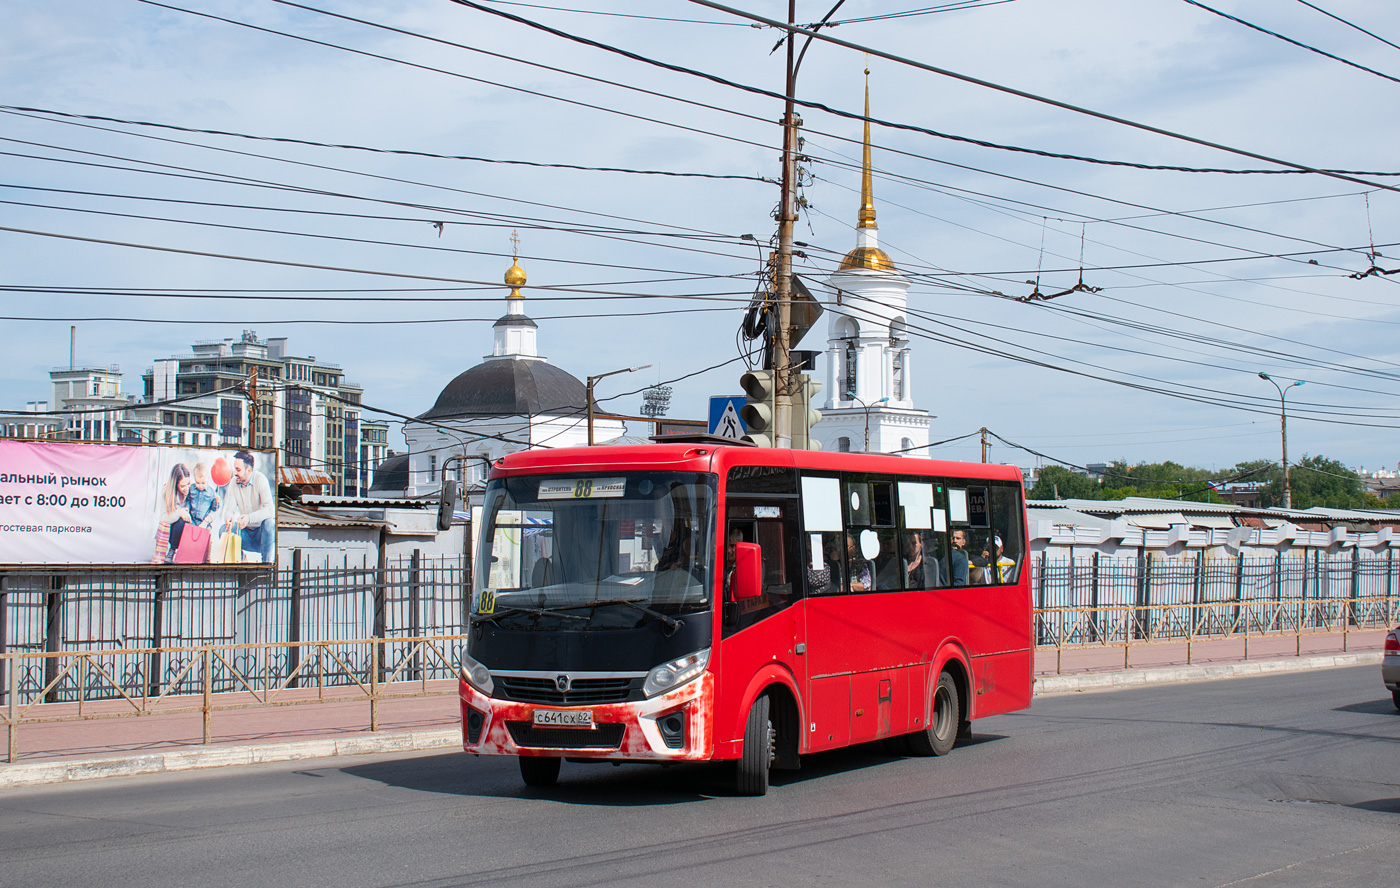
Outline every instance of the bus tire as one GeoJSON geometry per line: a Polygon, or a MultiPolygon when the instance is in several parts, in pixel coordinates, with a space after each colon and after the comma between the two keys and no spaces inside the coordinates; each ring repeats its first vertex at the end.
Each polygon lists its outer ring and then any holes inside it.
{"type": "Polygon", "coordinates": [[[555,785],[559,776],[561,765],[561,759],[557,757],[523,757],[518,758],[522,779],[526,785],[534,787],[546,787],[555,785]]]}
{"type": "Polygon", "coordinates": [[[953,747],[958,736],[960,725],[960,713],[957,684],[948,672],[942,672],[934,691],[932,709],[927,729],[908,735],[909,748],[915,755],[928,756],[939,756],[947,754],[953,747]]]}
{"type": "Polygon", "coordinates": [[[769,786],[770,769],[774,758],[775,737],[770,714],[769,697],[765,694],[757,698],[749,713],[746,725],[741,756],[738,761],[736,785],[738,794],[748,796],[765,796],[769,786]]]}

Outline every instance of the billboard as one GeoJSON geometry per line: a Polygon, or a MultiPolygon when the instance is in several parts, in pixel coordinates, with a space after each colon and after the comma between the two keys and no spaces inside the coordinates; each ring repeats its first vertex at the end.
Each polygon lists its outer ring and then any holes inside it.
{"type": "Polygon", "coordinates": [[[276,452],[171,446],[10,441],[0,439],[0,564],[45,565],[173,565],[274,563],[276,555],[276,452]]]}

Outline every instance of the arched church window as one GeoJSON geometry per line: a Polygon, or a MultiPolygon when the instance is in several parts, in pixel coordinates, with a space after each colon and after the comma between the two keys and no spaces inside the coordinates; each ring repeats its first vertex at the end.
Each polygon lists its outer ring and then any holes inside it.
{"type": "Polygon", "coordinates": [[[908,341],[907,325],[904,318],[901,316],[893,319],[890,326],[889,335],[890,346],[897,349],[907,345],[908,341]]]}
{"type": "Polygon", "coordinates": [[[848,393],[858,391],[858,341],[859,329],[857,323],[852,318],[840,318],[835,327],[835,338],[839,341],[841,353],[840,374],[838,397],[844,399],[848,393]]]}

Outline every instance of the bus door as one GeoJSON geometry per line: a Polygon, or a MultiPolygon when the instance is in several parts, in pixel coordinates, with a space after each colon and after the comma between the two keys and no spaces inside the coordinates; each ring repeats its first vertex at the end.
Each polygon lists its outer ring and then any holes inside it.
{"type": "MultiPolygon", "coordinates": [[[[803,476],[804,552],[808,567],[827,581],[811,585],[805,609],[809,646],[808,665],[813,717],[808,726],[812,747],[821,749],[906,733],[921,726],[929,650],[922,628],[928,619],[917,591],[924,587],[923,570],[910,570],[910,558],[900,539],[895,478],[875,475],[803,476]]],[[[925,517],[930,513],[932,486],[922,506],[925,517]]]]}
{"type": "Polygon", "coordinates": [[[751,676],[775,663],[787,671],[800,696],[804,691],[806,632],[801,608],[794,606],[804,594],[798,553],[799,507],[794,469],[778,467],[736,467],[729,472],[723,515],[723,532],[725,536],[724,603],[721,626],[724,649],[722,670],[726,678],[721,694],[742,693],[751,676]],[[740,541],[760,545],[763,571],[762,594],[756,599],[740,602],[729,601],[734,545],[740,541]]]}
{"type": "Polygon", "coordinates": [[[851,687],[844,633],[838,626],[849,586],[845,557],[845,537],[842,520],[840,478],[804,474],[801,479],[803,516],[802,555],[808,596],[803,609],[808,645],[804,654],[806,714],[804,751],[813,751],[847,745],[850,737],[851,687]]]}

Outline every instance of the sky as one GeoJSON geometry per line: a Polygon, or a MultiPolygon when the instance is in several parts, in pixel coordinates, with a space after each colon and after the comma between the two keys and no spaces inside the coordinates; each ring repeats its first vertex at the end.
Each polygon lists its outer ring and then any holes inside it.
{"type": "MultiPolygon", "coordinates": [[[[0,40],[0,296],[6,347],[0,353],[0,409],[48,398],[48,370],[67,365],[71,324],[79,365],[118,365],[132,394],[153,361],[250,330],[342,368],[370,406],[416,416],[451,379],[489,354],[516,232],[541,354],[579,378],[650,363],[598,383],[606,408],[635,415],[646,385],[672,385],[671,417],[704,419],[709,396],[735,394],[749,348],[737,334],[775,233],[784,60],[779,31],[695,2],[364,0],[170,0],[12,4],[0,40]]],[[[881,244],[908,277],[914,401],[934,414],[935,457],[978,459],[977,429],[997,434],[992,460],[1019,464],[1168,461],[1215,469],[1279,455],[1279,394],[1260,371],[1288,386],[1289,458],[1321,454],[1355,468],[1394,470],[1400,460],[1400,275],[1358,272],[1400,270],[1400,167],[1392,148],[1400,139],[1400,7],[1349,0],[1137,0],[970,0],[936,6],[846,0],[825,33],[854,47],[814,39],[804,54],[795,94],[803,106],[804,198],[795,271],[835,311],[825,279],[855,242],[863,91],[869,67],[875,191],[881,244]],[[1277,173],[1288,165],[1340,173],[1277,173]]],[[[780,20],[787,3],[750,0],[742,10],[780,20]]],[[[832,4],[798,0],[798,22],[819,21],[832,4]]],[[[803,345],[824,348],[826,318],[803,345]]]]}

